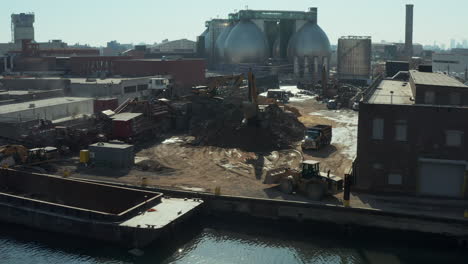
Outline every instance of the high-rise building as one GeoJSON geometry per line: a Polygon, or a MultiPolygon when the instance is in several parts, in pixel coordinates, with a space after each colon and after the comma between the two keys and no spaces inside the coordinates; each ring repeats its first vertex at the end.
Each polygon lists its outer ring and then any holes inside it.
{"type": "Polygon", "coordinates": [[[455,39],[451,39],[450,42],[450,49],[456,48],[456,40],[455,39]]]}

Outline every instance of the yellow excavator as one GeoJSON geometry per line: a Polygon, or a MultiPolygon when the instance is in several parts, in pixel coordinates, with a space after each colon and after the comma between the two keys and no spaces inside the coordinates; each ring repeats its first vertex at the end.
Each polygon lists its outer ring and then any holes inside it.
{"type": "Polygon", "coordinates": [[[48,147],[28,149],[21,145],[5,145],[0,147],[0,167],[11,167],[19,165],[35,165],[51,161],[58,158],[58,152],[57,148],[53,147],[48,147]]]}
{"type": "Polygon", "coordinates": [[[23,164],[27,162],[28,156],[28,149],[25,147],[21,145],[7,145],[3,146],[0,146],[0,165],[5,166],[11,166],[19,163],[23,164]]]}

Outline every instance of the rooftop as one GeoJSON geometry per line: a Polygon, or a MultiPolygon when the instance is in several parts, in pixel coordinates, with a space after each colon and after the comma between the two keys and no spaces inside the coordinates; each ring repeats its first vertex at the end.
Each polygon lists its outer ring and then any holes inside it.
{"type": "Polygon", "coordinates": [[[111,117],[114,121],[127,121],[135,118],[142,115],[142,113],[119,113],[121,114],[117,114],[111,117]]]}
{"type": "Polygon", "coordinates": [[[378,86],[375,90],[370,98],[369,97],[368,103],[373,104],[387,104],[410,105],[415,103],[411,99],[413,96],[410,85],[408,82],[392,80],[383,80],[378,86]]]}
{"type": "Polygon", "coordinates": [[[410,75],[415,84],[418,85],[440,86],[453,87],[468,88],[468,86],[467,86],[455,79],[451,77],[441,73],[437,73],[421,72],[415,70],[411,70],[410,75]]]}
{"type": "Polygon", "coordinates": [[[27,110],[33,108],[37,109],[38,108],[52,106],[56,105],[67,104],[75,102],[83,102],[93,100],[92,98],[72,97],[59,97],[57,98],[52,98],[40,100],[26,102],[13,104],[3,105],[0,106],[0,114],[3,114],[27,110]]]}
{"type": "MultiPolygon", "coordinates": [[[[159,76],[149,76],[145,77],[136,77],[134,78],[116,77],[102,79],[98,78],[75,78],[53,77],[44,77],[36,78],[34,77],[18,78],[18,80],[29,79],[50,80],[70,80],[71,83],[78,84],[109,84],[113,83],[114,84],[118,84],[122,82],[123,81],[134,80],[143,79],[147,79],[155,77],[161,77],[159,76]]],[[[1,76],[0,79],[2,78],[1,76]]]]}
{"type": "Polygon", "coordinates": [[[100,142],[90,145],[90,147],[104,148],[121,149],[125,149],[133,147],[133,145],[123,144],[107,143],[103,142],[100,142]]]}

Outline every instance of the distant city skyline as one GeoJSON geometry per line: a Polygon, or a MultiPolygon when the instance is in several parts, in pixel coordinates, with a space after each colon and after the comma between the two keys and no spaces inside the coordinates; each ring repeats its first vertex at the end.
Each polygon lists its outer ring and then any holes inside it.
{"type": "Polygon", "coordinates": [[[0,9],[0,43],[11,42],[10,17],[12,13],[25,13],[32,12],[36,14],[35,30],[36,42],[46,42],[53,39],[60,39],[71,45],[77,43],[95,46],[105,46],[108,41],[116,40],[120,43],[145,43],[150,44],[167,39],[172,40],[184,38],[193,40],[204,31],[204,22],[212,18],[225,18],[228,14],[241,9],[294,10],[305,10],[310,7],[318,7],[318,23],[327,34],[332,45],[336,44],[339,37],[349,35],[372,36],[373,42],[398,42],[404,38],[404,30],[405,4],[414,4],[414,43],[433,46],[436,42],[439,46],[452,47],[452,40],[455,40],[455,47],[467,45],[468,29],[465,25],[454,26],[465,20],[465,10],[468,10],[468,1],[458,0],[445,0],[442,9],[439,1],[432,0],[390,1],[363,0],[357,1],[327,0],[318,0],[314,1],[298,0],[287,2],[273,2],[264,0],[248,1],[225,1],[201,0],[196,2],[175,0],[162,4],[152,0],[120,1],[98,1],[82,0],[71,8],[70,2],[54,0],[15,0],[0,9]]]}

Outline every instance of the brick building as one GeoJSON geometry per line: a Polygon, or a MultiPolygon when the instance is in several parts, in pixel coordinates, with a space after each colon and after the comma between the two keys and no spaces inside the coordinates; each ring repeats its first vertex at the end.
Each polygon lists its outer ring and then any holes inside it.
{"type": "Polygon", "coordinates": [[[372,85],[360,105],[359,118],[357,159],[355,165],[356,174],[355,183],[355,189],[373,192],[395,192],[418,195],[460,198],[468,197],[466,170],[468,158],[468,141],[466,137],[468,130],[468,87],[448,76],[436,73],[426,73],[415,71],[410,71],[408,80],[382,80],[372,85]]]}
{"type": "Polygon", "coordinates": [[[192,86],[203,84],[205,80],[205,60],[201,59],[184,59],[172,60],[150,59],[134,59],[124,56],[98,56],[96,57],[72,57],[70,62],[71,68],[71,74],[75,76],[90,76],[97,75],[101,73],[108,75],[128,77],[138,77],[162,75],[169,75],[173,77],[175,88],[189,91],[192,86]]]}

